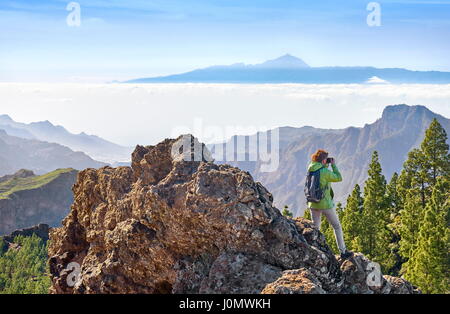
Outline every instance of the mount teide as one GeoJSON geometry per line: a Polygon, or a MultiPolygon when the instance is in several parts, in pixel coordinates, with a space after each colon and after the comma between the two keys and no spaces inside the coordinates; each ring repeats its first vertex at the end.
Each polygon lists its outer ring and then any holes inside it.
{"type": "Polygon", "coordinates": [[[377,68],[369,66],[343,66],[311,67],[301,59],[292,55],[286,54],[284,56],[258,64],[251,64],[237,63],[230,65],[224,65],[214,66],[198,69],[183,73],[157,77],[139,78],[125,82],[126,83],[245,83],[258,84],[275,83],[332,84],[358,84],[379,82],[388,83],[418,83],[441,84],[450,83],[450,72],[428,71],[415,71],[399,68],[377,68]]]}
{"type": "MultiPolygon", "coordinates": [[[[366,124],[363,128],[351,127],[336,130],[330,129],[318,129],[311,127],[303,127],[299,128],[287,127],[279,128],[280,145],[280,163],[278,169],[273,172],[260,172],[261,161],[245,161],[227,162],[251,173],[256,180],[260,181],[274,194],[274,203],[279,207],[287,205],[298,215],[303,213],[306,205],[303,193],[304,179],[311,154],[318,149],[326,149],[337,161],[338,166],[343,176],[344,181],[333,185],[336,201],[344,202],[356,183],[362,185],[367,177],[367,170],[371,155],[374,150],[378,151],[384,175],[389,180],[393,173],[400,171],[409,151],[418,146],[423,139],[425,130],[435,117],[448,133],[450,129],[450,120],[429,110],[423,106],[394,105],[385,107],[382,117],[372,124],[366,124]]],[[[247,152],[249,139],[245,139],[247,152]]],[[[236,141],[236,136],[229,141],[236,141]]]]}

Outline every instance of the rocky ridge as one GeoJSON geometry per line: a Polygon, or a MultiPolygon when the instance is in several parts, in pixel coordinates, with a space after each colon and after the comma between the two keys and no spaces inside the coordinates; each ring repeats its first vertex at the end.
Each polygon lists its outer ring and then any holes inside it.
{"type": "Polygon", "coordinates": [[[50,227],[46,224],[40,224],[35,226],[27,228],[20,229],[14,231],[10,234],[2,237],[4,241],[12,243],[13,242],[15,237],[20,236],[29,237],[35,235],[40,238],[45,242],[49,239],[49,233],[50,227]]]}
{"type": "Polygon", "coordinates": [[[206,147],[191,136],[183,136],[177,139],[168,139],[155,146],[137,146],[132,155],[132,167],[89,169],[80,172],[73,188],[74,203],[61,228],[53,228],[50,233],[49,261],[52,278],[51,293],[412,293],[417,291],[403,279],[379,275],[375,286],[367,279],[373,272],[370,261],[360,254],[346,261],[338,260],[328,246],[323,235],[307,220],[300,218],[294,220],[283,217],[278,209],[274,207],[272,194],[248,173],[232,166],[214,164],[206,147]],[[78,263],[80,272],[73,283],[67,278],[74,272],[69,263],[78,263]]]}
{"type": "Polygon", "coordinates": [[[66,216],[73,201],[72,186],[76,179],[77,175],[77,171],[73,169],[59,169],[41,176],[36,176],[30,171],[22,170],[13,175],[0,178],[0,236],[8,234],[15,230],[32,226],[42,223],[55,227],[61,225],[61,220],[66,216]]]}

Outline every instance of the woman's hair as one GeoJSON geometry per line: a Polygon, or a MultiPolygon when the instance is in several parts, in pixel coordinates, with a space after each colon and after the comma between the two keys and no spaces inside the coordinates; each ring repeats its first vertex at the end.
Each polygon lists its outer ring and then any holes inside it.
{"type": "Polygon", "coordinates": [[[313,154],[311,156],[312,161],[319,162],[321,163],[324,160],[328,157],[328,152],[324,151],[326,150],[319,149],[313,154]]]}

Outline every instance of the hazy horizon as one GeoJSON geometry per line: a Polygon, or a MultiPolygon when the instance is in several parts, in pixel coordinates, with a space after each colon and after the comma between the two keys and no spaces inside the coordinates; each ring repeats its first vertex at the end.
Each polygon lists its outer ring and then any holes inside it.
{"type": "Polygon", "coordinates": [[[450,85],[404,84],[399,85],[379,84],[224,84],[67,84],[0,83],[0,114],[7,114],[16,121],[27,123],[47,120],[56,125],[61,125],[74,134],[82,132],[99,136],[116,143],[127,146],[155,144],[165,138],[184,132],[194,133],[206,142],[221,140],[217,138],[206,138],[205,129],[217,128],[222,131],[224,138],[236,134],[250,134],[255,130],[265,130],[276,127],[288,126],[299,127],[307,125],[320,128],[343,128],[351,126],[361,127],[378,119],[386,106],[395,104],[424,105],[429,109],[448,118],[450,114],[450,85]]]}

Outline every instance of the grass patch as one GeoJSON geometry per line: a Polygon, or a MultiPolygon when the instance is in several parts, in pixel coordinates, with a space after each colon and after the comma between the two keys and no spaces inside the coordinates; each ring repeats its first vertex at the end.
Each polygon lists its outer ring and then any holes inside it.
{"type": "Polygon", "coordinates": [[[49,173],[39,176],[30,177],[24,178],[14,178],[4,182],[0,183],[0,199],[8,199],[10,195],[16,192],[27,190],[31,190],[39,188],[47,184],[52,181],[58,177],[62,174],[70,172],[75,169],[69,168],[64,169],[59,169],[49,173]]]}

